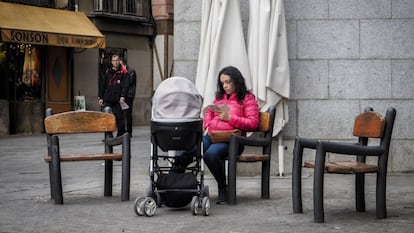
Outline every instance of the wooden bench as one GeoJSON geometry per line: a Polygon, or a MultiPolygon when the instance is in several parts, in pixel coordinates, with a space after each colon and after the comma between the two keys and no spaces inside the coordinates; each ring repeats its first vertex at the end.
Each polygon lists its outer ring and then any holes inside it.
{"type": "MultiPolygon", "coordinates": [[[[125,201],[129,200],[130,188],[130,137],[128,133],[116,138],[114,138],[112,133],[117,129],[116,124],[115,116],[110,113],[110,108],[106,108],[105,112],[91,111],[71,111],[53,115],[53,111],[50,107],[46,112],[46,117],[44,121],[47,140],[48,153],[44,159],[49,165],[49,170],[51,194],[51,198],[55,200],[55,204],[63,204],[62,180],[61,175],[61,162],[88,161],[97,160],[101,160],[105,161],[105,173],[104,196],[112,196],[113,160],[122,161],[121,201],[125,201]],[[104,153],[92,153],[62,154],[60,150],[59,135],[60,134],[104,133],[104,139],[103,143],[104,149],[104,153]],[[112,149],[116,146],[122,146],[122,153],[114,153],[112,149]]],[[[82,147],[78,149],[82,152],[82,147]]],[[[96,138],[100,141],[102,139],[96,138]]]]}

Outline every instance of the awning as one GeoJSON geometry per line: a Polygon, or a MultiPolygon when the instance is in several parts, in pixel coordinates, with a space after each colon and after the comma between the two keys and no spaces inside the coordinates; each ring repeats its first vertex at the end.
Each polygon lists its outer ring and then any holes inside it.
{"type": "Polygon", "coordinates": [[[54,46],[89,48],[105,48],[105,39],[103,35],[88,18],[84,13],[40,7],[30,6],[10,3],[0,2],[0,20],[1,40],[4,42],[11,42],[29,44],[36,44],[54,46]]]}

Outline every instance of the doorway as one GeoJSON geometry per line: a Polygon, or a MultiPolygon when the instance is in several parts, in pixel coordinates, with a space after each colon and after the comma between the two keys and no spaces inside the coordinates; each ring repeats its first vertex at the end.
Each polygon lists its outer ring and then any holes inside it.
{"type": "Polygon", "coordinates": [[[70,49],[65,47],[61,47],[49,46],[48,51],[46,79],[46,108],[52,108],[54,113],[58,113],[68,111],[70,111],[72,107],[72,83],[69,59],[70,49]]]}

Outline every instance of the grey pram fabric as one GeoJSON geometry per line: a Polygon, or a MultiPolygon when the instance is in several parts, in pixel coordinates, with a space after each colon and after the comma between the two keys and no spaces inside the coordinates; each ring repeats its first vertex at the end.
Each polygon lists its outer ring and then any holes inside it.
{"type": "Polygon", "coordinates": [[[163,121],[184,122],[189,120],[200,119],[202,104],[202,98],[195,86],[189,79],[181,77],[170,77],[159,84],[159,85],[152,99],[152,121],[163,121]]]}

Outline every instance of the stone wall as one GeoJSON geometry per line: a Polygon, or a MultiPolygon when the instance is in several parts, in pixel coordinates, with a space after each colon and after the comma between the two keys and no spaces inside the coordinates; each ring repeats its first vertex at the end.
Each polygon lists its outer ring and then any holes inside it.
{"type": "MultiPolygon", "coordinates": [[[[397,111],[388,170],[396,172],[414,171],[414,131],[411,127],[414,123],[414,29],[414,0],[284,0],[286,18],[291,80],[291,97],[289,101],[289,122],[283,131],[284,142],[287,147],[284,157],[285,173],[291,173],[293,141],[295,136],[310,137],[332,140],[354,140],[351,134],[354,117],[367,106],[371,106],[380,113],[384,113],[388,107],[395,107],[397,111]]],[[[174,75],[195,79],[200,39],[201,13],[201,0],[175,0],[174,5],[174,40],[174,75]]],[[[272,156],[272,174],[278,174],[278,154],[277,140],[275,140],[272,156]]],[[[247,29],[249,0],[240,0],[244,28],[247,29]]],[[[254,169],[247,166],[241,170],[248,174],[254,174],[254,169]]],[[[306,157],[313,158],[313,153],[306,151],[306,157]]]]}

